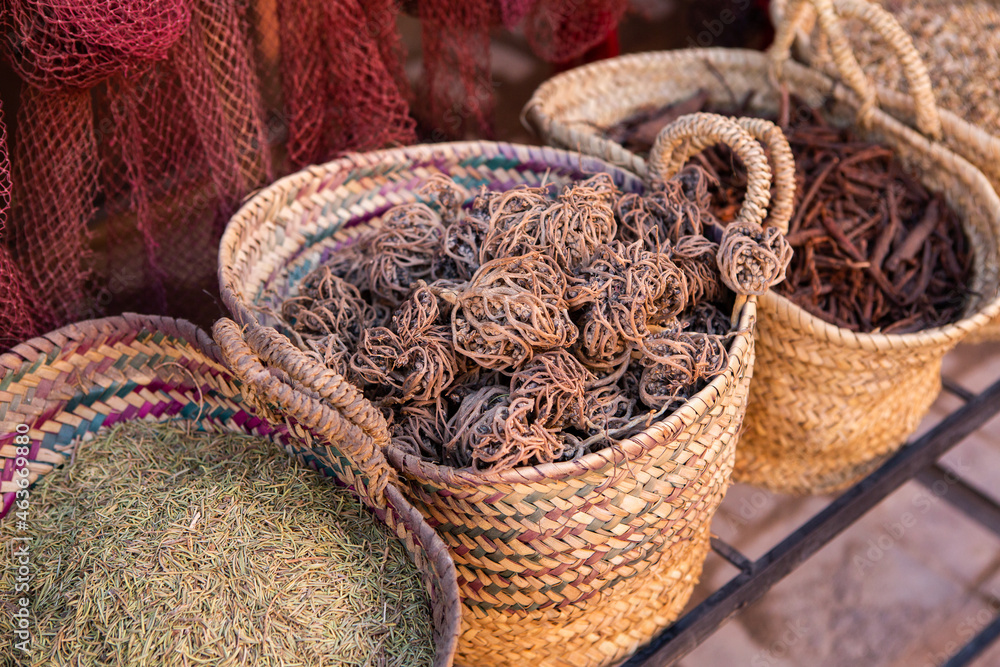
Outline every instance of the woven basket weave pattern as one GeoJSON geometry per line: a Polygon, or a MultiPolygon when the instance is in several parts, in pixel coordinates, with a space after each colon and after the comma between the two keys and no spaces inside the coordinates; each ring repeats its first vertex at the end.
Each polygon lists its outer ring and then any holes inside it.
{"type": "MultiPolygon", "coordinates": [[[[976,250],[972,301],[967,316],[957,323],[909,335],[856,334],[822,322],[773,292],[761,297],[756,369],[744,435],[737,456],[735,478],[781,491],[822,493],[841,489],[856,481],[906,440],[940,391],[939,368],[945,352],[1000,314],[998,238],[1000,234],[1000,203],[984,176],[961,158],[876,110],[865,138],[892,146],[906,167],[916,172],[930,189],[941,191],[963,220],[972,245],[976,250]]],[[[559,75],[540,87],[526,108],[527,117],[547,141],[555,145],[573,147],[644,174],[647,167],[641,158],[601,135],[600,128],[614,125],[642,108],[658,107],[707,90],[713,104],[727,104],[754,91],[750,104],[753,110],[776,114],[781,97],[771,81],[769,58],[757,52],[715,49],[632,55],[604,61],[559,75]]],[[[831,102],[827,117],[836,124],[852,124],[859,102],[854,94],[819,72],[788,61],[781,71],[790,91],[818,109],[831,102]]]]}
{"type": "MultiPolygon", "coordinates": [[[[954,68],[935,63],[935,55],[945,44],[914,43],[892,15],[878,4],[857,0],[835,0],[831,8],[826,0],[819,3],[827,15],[833,13],[834,27],[839,26],[839,16],[864,17],[862,22],[884,41],[900,62],[913,61],[940,86],[962,90],[971,81],[975,87],[989,85],[988,81],[969,78],[977,75],[956,73],[954,68]],[[926,67],[920,55],[926,56],[926,67]]],[[[796,39],[796,53],[806,62],[827,72],[862,71],[884,78],[899,70],[899,65],[879,51],[865,48],[867,39],[861,42],[843,28],[831,39],[821,34],[810,35],[806,33],[815,23],[816,15],[812,0],[805,5],[795,30],[785,23],[787,40],[796,39]],[[834,58],[830,51],[835,44],[838,57],[834,58]]],[[[951,109],[935,108],[940,124],[940,134],[936,136],[943,144],[981,169],[996,190],[1000,191],[1000,133],[994,124],[982,124],[982,118],[967,108],[958,108],[953,101],[964,98],[960,93],[952,96],[951,109]]],[[[869,91],[882,110],[916,127],[921,127],[922,105],[915,102],[914,96],[878,85],[869,91]]],[[[923,15],[929,21],[941,20],[940,6],[910,1],[887,4],[894,11],[909,15],[912,20],[923,15]]],[[[979,33],[959,36],[960,40],[970,40],[983,46],[983,51],[998,59],[996,31],[983,25],[979,33]]],[[[1000,317],[968,336],[968,341],[1000,340],[1000,317]]],[[[781,24],[787,15],[787,0],[773,0],[770,10],[776,24],[781,24]]],[[[948,7],[961,12],[962,2],[948,7]]],[[[908,81],[910,91],[921,88],[908,81]]]]}
{"type": "MultiPolygon", "coordinates": [[[[302,462],[331,475],[320,463],[330,458],[326,444],[313,448],[307,432],[290,433],[284,424],[277,427],[247,411],[241,386],[227,369],[213,339],[191,323],[171,318],[129,315],[77,323],[23,343],[0,357],[0,456],[3,460],[2,487],[4,503],[0,518],[10,510],[18,486],[14,483],[16,451],[13,440],[18,424],[30,426],[29,478],[33,483],[46,474],[58,474],[58,467],[70,460],[80,439],[121,421],[137,419],[161,421],[176,420],[195,421],[200,428],[245,433],[274,439],[302,462]]],[[[451,666],[459,627],[459,607],[454,567],[441,540],[403,497],[394,492],[376,513],[404,545],[419,570],[430,594],[437,656],[434,667],[451,666]]]]}
{"type": "MultiPolygon", "coordinates": [[[[752,327],[756,318],[755,298],[744,307],[728,370],[671,417],[621,445],[571,461],[481,475],[430,464],[390,446],[386,452],[412,502],[441,535],[455,557],[465,612],[457,662],[468,666],[505,665],[606,665],[624,657],[672,621],[684,606],[699,575],[707,547],[707,526],[729,483],[753,365],[752,327]]],[[[522,183],[561,182],[607,171],[625,191],[641,191],[642,180],[595,159],[548,149],[481,142],[437,145],[353,156],[285,178],[250,200],[231,222],[223,239],[219,265],[223,298],[238,322],[249,327],[246,337],[257,350],[267,347],[259,327],[279,323],[274,314],[302,277],[391,206],[419,199],[415,191],[433,173],[444,172],[474,193],[480,185],[505,190],[522,183]]],[[[316,365],[310,378],[305,369],[271,354],[269,367],[299,391],[316,396],[324,369],[316,365]]]]}

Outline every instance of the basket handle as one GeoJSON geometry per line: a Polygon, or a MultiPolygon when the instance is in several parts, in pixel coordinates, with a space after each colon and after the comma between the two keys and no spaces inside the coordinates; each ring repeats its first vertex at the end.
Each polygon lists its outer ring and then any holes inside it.
{"type": "Polygon", "coordinates": [[[721,143],[730,147],[743,163],[747,172],[747,193],[736,219],[726,227],[717,255],[723,282],[738,295],[734,319],[748,296],[764,294],[771,287],[784,279],[787,266],[791,258],[791,249],[784,237],[792,211],[795,189],[794,160],[786,138],[777,125],[762,119],[734,119],[707,113],[696,113],[680,117],[660,132],[649,156],[650,172],[666,180],[677,173],[688,159],[706,148],[721,143]],[[774,168],[775,203],[766,222],[765,214],[771,199],[772,171],[761,144],[769,147],[774,168]]]}
{"type": "Polygon", "coordinates": [[[650,174],[668,180],[679,172],[689,159],[705,149],[720,143],[728,146],[743,161],[748,177],[747,194],[735,221],[762,224],[770,199],[771,170],[762,147],[754,137],[733,119],[711,113],[693,113],[679,118],[661,130],[650,152],[648,160],[650,174]]]}
{"type": "Polygon", "coordinates": [[[310,378],[305,376],[304,368],[316,364],[269,327],[259,327],[246,336],[234,321],[224,318],[213,325],[213,335],[231,372],[242,384],[244,399],[258,415],[273,423],[281,423],[291,418],[290,429],[301,434],[302,427],[325,441],[331,461],[338,456],[348,463],[341,480],[355,489],[365,502],[377,509],[386,508],[386,486],[398,484],[397,474],[387,462],[382,449],[388,443],[389,433],[384,418],[358,390],[338,375],[325,370],[310,378]],[[300,382],[303,388],[290,385],[289,380],[300,382]]]}
{"type": "Polygon", "coordinates": [[[858,19],[867,25],[886,42],[897,57],[909,86],[910,94],[913,100],[916,126],[921,133],[932,139],[940,139],[942,134],[941,120],[931,82],[926,67],[911,38],[891,13],[875,3],[864,0],[789,0],[784,18],[778,26],[770,54],[777,71],[790,57],[791,46],[799,29],[806,29],[813,17],[808,10],[813,9],[821,30],[827,38],[833,62],[842,79],[862,100],[858,115],[860,123],[867,125],[877,104],[877,92],[857,61],[841,24],[840,17],[858,19]]]}
{"type": "Polygon", "coordinates": [[[758,118],[741,117],[733,120],[768,149],[770,154],[770,167],[772,171],[773,181],[772,199],[769,214],[763,225],[776,228],[783,234],[787,233],[789,223],[793,213],[796,184],[794,157],[787,138],[779,126],[769,120],[758,118]]]}

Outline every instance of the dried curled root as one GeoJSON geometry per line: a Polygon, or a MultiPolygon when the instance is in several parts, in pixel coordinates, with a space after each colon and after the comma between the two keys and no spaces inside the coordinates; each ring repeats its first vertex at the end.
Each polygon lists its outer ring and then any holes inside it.
{"type": "Polygon", "coordinates": [[[611,178],[604,173],[569,186],[559,195],[558,200],[547,208],[540,216],[538,223],[538,239],[540,247],[564,269],[571,273],[589,264],[597,247],[612,242],[617,232],[617,224],[611,204],[617,191],[611,178]]]}
{"type": "Polygon", "coordinates": [[[645,207],[656,224],[656,238],[660,243],[667,242],[674,243],[682,237],[689,235],[701,235],[703,231],[702,219],[704,211],[685,200],[680,193],[680,187],[673,181],[668,181],[664,189],[651,191],[645,198],[645,207]]]}
{"type": "Polygon", "coordinates": [[[385,327],[377,327],[364,331],[359,341],[357,348],[350,361],[351,370],[364,384],[377,385],[386,381],[388,376],[395,373],[397,367],[401,366],[406,352],[404,344],[396,333],[385,327]]]}
{"type": "Polygon", "coordinates": [[[679,185],[681,194],[690,202],[703,211],[709,211],[712,201],[712,189],[719,185],[718,181],[702,167],[693,164],[686,166],[670,180],[679,185]]]}
{"type": "Polygon", "coordinates": [[[668,406],[672,409],[686,401],[701,389],[716,375],[724,370],[728,363],[728,352],[721,336],[692,332],[666,333],[654,335],[647,343],[653,354],[643,359],[645,367],[639,382],[639,395],[644,404],[654,409],[668,406]]]}
{"type": "Polygon", "coordinates": [[[318,298],[318,286],[325,278],[328,273],[333,275],[358,288],[359,292],[365,292],[369,290],[367,263],[366,259],[368,254],[373,233],[369,232],[360,236],[352,242],[346,243],[335,249],[328,259],[304,277],[299,285],[299,295],[318,298]]]}
{"type": "Polygon", "coordinates": [[[521,369],[512,375],[510,383],[511,397],[516,398],[524,397],[532,401],[534,408],[533,421],[549,429],[559,429],[567,427],[585,428],[587,420],[587,387],[595,377],[575,358],[565,350],[557,349],[537,355],[521,369]]]}
{"type": "Polygon", "coordinates": [[[470,467],[477,471],[499,471],[539,462],[560,460],[565,452],[565,443],[539,424],[531,423],[530,416],[534,408],[533,402],[525,397],[513,398],[505,387],[485,387],[465,399],[448,425],[454,436],[445,446],[445,458],[460,467],[470,467]]]}
{"type": "Polygon", "coordinates": [[[690,290],[686,274],[673,262],[668,254],[664,253],[643,251],[640,256],[640,261],[634,265],[633,270],[639,281],[655,287],[649,291],[653,298],[652,306],[648,308],[651,322],[660,323],[672,321],[691,303],[690,290]]]}
{"type": "Polygon", "coordinates": [[[336,335],[349,347],[356,344],[363,330],[374,325],[377,315],[376,310],[363,299],[358,288],[334,274],[328,266],[321,265],[308,274],[302,284],[300,296],[287,299],[282,306],[282,317],[306,339],[336,335]]]}
{"type": "Polygon", "coordinates": [[[567,284],[565,275],[551,258],[537,252],[534,252],[519,256],[499,258],[482,265],[469,284],[469,288],[497,288],[506,287],[528,292],[542,301],[560,306],[565,306],[565,297],[567,284]]]}
{"type": "Polygon", "coordinates": [[[477,216],[464,214],[446,227],[443,241],[433,259],[431,273],[433,280],[446,279],[468,281],[480,265],[480,250],[489,225],[477,216]]]}
{"type": "Polygon", "coordinates": [[[353,351],[340,337],[335,334],[316,338],[307,338],[303,340],[306,348],[305,352],[327,368],[354,383],[356,379],[351,370],[349,362],[353,351]]]}
{"type": "Polygon", "coordinates": [[[454,379],[460,368],[450,342],[450,333],[446,327],[432,325],[419,340],[404,342],[396,333],[385,327],[378,327],[365,331],[350,362],[351,371],[366,384],[374,387],[382,404],[402,403],[408,401],[432,401],[438,399],[454,379]]]}
{"type": "Polygon", "coordinates": [[[718,307],[709,302],[701,302],[685,311],[679,318],[685,330],[721,336],[730,333],[732,329],[732,323],[730,317],[718,307]]]}
{"type": "Polygon", "coordinates": [[[418,280],[430,278],[433,259],[444,235],[444,227],[438,214],[423,203],[414,203],[395,207],[386,214],[382,227],[375,232],[371,239],[366,257],[369,288],[373,295],[385,302],[394,306],[403,301],[418,280]]]}
{"type": "MultiPolygon", "coordinates": [[[[541,215],[553,204],[548,189],[522,186],[484,200],[478,207],[485,207],[488,218],[488,229],[479,250],[479,263],[485,265],[490,259],[517,256],[542,249],[540,240],[541,234],[539,226],[541,215]]],[[[474,203],[474,211],[479,210],[474,203]]]]}
{"type": "Polygon", "coordinates": [[[467,370],[457,377],[446,393],[446,398],[458,406],[468,396],[485,387],[493,387],[507,384],[507,379],[500,371],[488,370],[474,364],[469,364],[467,370]]]}
{"type": "Polygon", "coordinates": [[[598,248],[594,260],[573,282],[567,290],[569,307],[584,310],[578,318],[581,335],[576,351],[586,365],[598,369],[607,369],[627,348],[640,346],[650,333],[649,322],[668,321],[676,317],[687,305],[687,285],[683,272],[674,265],[666,254],[645,251],[638,242],[628,246],[616,242],[598,248]]]}
{"type": "Polygon", "coordinates": [[[468,192],[451,178],[440,173],[436,173],[429,177],[427,181],[419,190],[420,194],[429,196],[437,206],[439,213],[446,224],[454,223],[460,218],[462,211],[462,204],[468,197],[468,192]]]}
{"type": "Polygon", "coordinates": [[[446,313],[451,309],[443,309],[435,289],[421,282],[412,293],[394,312],[391,319],[391,327],[405,344],[418,340],[435,324],[443,325],[447,323],[446,313]]]}
{"type": "Polygon", "coordinates": [[[725,293],[718,265],[718,245],[701,236],[686,236],[681,238],[673,245],[670,255],[671,260],[686,276],[689,293],[689,302],[696,303],[721,300],[725,293]]]}
{"type": "Polygon", "coordinates": [[[617,385],[609,385],[595,390],[588,394],[586,405],[587,419],[590,434],[608,433],[620,429],[631,421],[636,407],[636,399],[624,391],[617,385]]]}
{"type": "Polygon", "coordinates": [[[627,193],[618,198],[614,205],[615,214],[618,221],[618,233],[619,239],[628,244],[641,241],[648,247],[658,247],[662,240],[657,220],[650,214],[645,205],[645,199],[643,195],[635,193],[627,193]]]}
{"type": "Polygon", "coordinates": [[[564,276],[552,262],[537,252],[520,257],[493,260],[483,265],[460,295],[452,312],[452,334],[457,351],[484,367],[499,370],[520,367],[538,352],[556,348],[566,348],[574,342],[578,333],[566,310],[564,276]]]}
{"type": "Polygon", "coordinates": [[[792,257],[792,249],[782,233],[773,227],[763,228],[754,222],[734,222],[726,228],[718,253],[718,257],[723,282],[736,293],[744,295],[762,295],[771,287],[784,280],[786,269],[792,257]]]}
{"type": "Polygon", "coordinates": [[[447,425],[447,407],[439,400],[426,402],[415,402],[400,406],[397,419],[391,426],[391,433],[394,444],[407,452],[428,460],[440,461],[443,454],[444,443],[450,438],[447,425]]]}

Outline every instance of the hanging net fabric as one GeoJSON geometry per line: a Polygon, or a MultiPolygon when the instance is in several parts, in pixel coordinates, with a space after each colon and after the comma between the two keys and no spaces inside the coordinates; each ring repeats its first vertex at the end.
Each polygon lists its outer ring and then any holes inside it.
{"type": "Polygon", "coordinates": [[[25,338],[73,321],[131,310],[185,317],[206,325],[218,316],[216,266],[218,242],[227,220],[250,193],[281,175],[344,153],[410,143],[419,138],[434,140],[492,136],[495,94],[490,62],[490,30],[522,24],[538,54],[553,61],[573,57],[605,39],[625,7],[621,0],[356,0],[8,0],[0,5],[5,62],[21,80],[9,133],[0,122],[0,352],[25,338]],[[403,11],[421,20],[422,59],[412,86],[404,67],[407,56],[397,24],[403,11]]]}

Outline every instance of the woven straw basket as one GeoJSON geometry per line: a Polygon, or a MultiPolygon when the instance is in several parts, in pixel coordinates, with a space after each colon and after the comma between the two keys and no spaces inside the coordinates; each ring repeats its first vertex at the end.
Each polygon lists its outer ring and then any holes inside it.
{"type": "MultiPolygon", "coordinates": [[[[481,142],[421,146],[352,156],[284,178],[251,199],[230,223],[222,240],[219,276],[225,304],[246,330],[241,341],[233,324],[216,324],[216,338],[229,357],[236,348],[253,354],[281,382],[257,400],[267,415],[308,425],[316,420],[295,404],[295,395],[321,398],[342,416],[344,430],[364,432],[386,449],[393,470],[386,471],[444,538],[456,562],[465,614],[457,662],[472,667],[495,665],[608,665],[626,656],[676,618],[699,576],[707,550],[709,522],[727,488],[751,375],[756,299],[751,296],[737,312],[740,330],[731,346],[729,368],[673,415],[617,447],[587,455],[577,460],[482,474],[431,464],[394,448],[382,417],[342,378],[304,355],[271,325],[283,299],[294,294],[300,277],[372,226],[368,223],[394,205],[419,200],[418,188],[430,174],[444,173],[473,193],[482,185],[502,191],[520,184],[558,183],[605,171],[626,191],[641,191],[640,179],[595,159],[552,149],[481,142]]],[[[766,208],[770,171],[759,143],[730,121],[724,132],[756,166],[750,172],[767,176],[752,198],[766,208]]],[[[667,147],[663,151],[664,164],[684,159],[667,147]]]]}
{"type": "MultiPolygon", "coordinates": [[[[783,492],[824,493],[844,489],[874,469],[912,433],[939,393],[941,359],[953,346],[1000,314],[998,262],[1000,227],[1000,201],[983,174],[962,158],[872,107],[867,111],[862,136],[890,147],[929,188],[941,192],[959,214],[976,252],[971,302],[963,319],[953,324],[906,335],[860,334],[825,323],[772,291],[761,297],[757,341],[757,370],[733,478],[783,492]]],[[[638,156],[600,135],[598,128],[609,127],[640,110],[688,98],[704,88],[714,104],[726,104],[752,93],[751,109],[777,115],[781,94],[775,82],[773,61],[759,52],[721,49],[696,49],[624,56],[565,72],[542,85],[526,107],[527,118],[549,143],[581,150],[643,174],[647,164],[638,156]]],[[[853,92],[819,72],[791,62],[783,62],[779,78],[810,105],[822,109],[829,120],[842,126],[854,123],[863,104],[853,92]]],[[[937,109],[932,104],[920,117],[934,117],[937,109]]]]}
{"type": "MultiPolygon", "coordinates": [[[[192,420],[204,428],[241,432],[274,439],[313,467],[330,455],[330,448],[305,449],[283,427],[277,428],[247,411],[239,384],[226,369],[217,346],[206,333],[189,322],[160,317],[127,315],[77,323],[21,344],[0,357],[0,456],[3,461],[3,517],[13,505],[25,460],[32,484],[71,458],[80,438],[123,420],[192,420]],[[16,456],[15,435],[27,425],[30,450],[28,457],[16,456]]],[[[386,494],[377,501],[371,492],[361,496],[398,537],[421,572],[429,592],[434,616],[435,667],[448,667],[453,660],[461,615],[454,566],[442,541],[418,513],[399,493],[386,494]]],[[[368,479],[368,470],[385,466],[380,454],[356,464],[357,479],[368,479]]]]}
{"type": "MultiPolygon", "coordinates": [[[[968,107],[960,92],[967,88],[992,90],[992,108],[1000,110],[1000,95],[996,94],[996,80],[977,78],[967,70],[943,66],[938,61],[943,47],[952,52],[954,44],[914,43],[893,15],[877,4],[862,1],[816,0],[789,3],[784,0],[773,0],[770,7],[776,25],[782,25],[780,49],[789,50],[794,38],[796,55],[808,64],[841,78],[849,84],[862,100],[922,129],[926,135],[939,141],[980,169],[1000,193],[1000,134],[995,124],[983,124],[976,110],[968,107]],[[916,117],[921,107],[913,102],[916,95],[930,95],[930,89],[915,90],[913,77],[905,76],[910,95],[881,85],[872,87],[862,72],[862,64],[868,69],[876,69],[879,81],[892,80],[897,73],[896,61],[918,65],[922,58],[926,64],[929,77],[940,90],[945,87],[957,89],[949,109],[938,108],[939,125],[922,125],[916,117]],[[852,48],[839,18],[856,19],[884,42],[887,51],[897,54],[896,60],[886,59],[877,64],[882,50],[867,48],[852,48]],[[817,39],[813,39],[814,25],[817,39]]],[[[975,34],[955,34],[949,38],[980,51],[980,56],[1000,64],[1000,35],[995,28],[981,25],[975,34]]],[[[907,1],[891,3],[917,23],[946,20],[940,13],[942,4],[907,1]]],[[[1000,319],[996,319],[968,337],[968,341],[1000,340],[1000,319]]],[[[948,4],[948,11],[963,11],[962,2],[948,4]]],[[[994,14],[1000,16],[1000,8],[993,8],[994,14]]]]}

